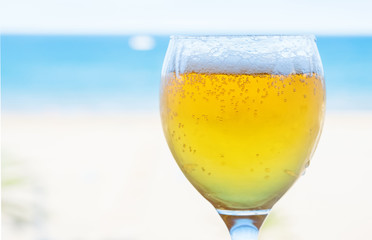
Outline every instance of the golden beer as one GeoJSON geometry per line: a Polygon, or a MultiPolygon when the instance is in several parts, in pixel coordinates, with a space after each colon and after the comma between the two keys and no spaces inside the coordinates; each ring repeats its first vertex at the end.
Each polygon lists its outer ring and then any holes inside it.
{"type": "Polygon", "coordinates": [[[219,74],[185,73],[181,74],[169,73],[164,76],[161,97],[161,116],[166,139],[174,157],[185,175],[198,191],[218,209],[246,210],[253,209],[269,209],[292,185],[305,169],[319,137],[324,111],[325,91],[322,77],[316,74],[271,75],[267,74],[219,74]]]}

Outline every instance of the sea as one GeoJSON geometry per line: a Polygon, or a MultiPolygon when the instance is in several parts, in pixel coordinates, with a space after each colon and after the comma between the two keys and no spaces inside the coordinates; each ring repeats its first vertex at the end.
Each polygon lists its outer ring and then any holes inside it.
{"type": "MultiPolygon", "coordinates": [[[[160,78],[162,65],[169,41],[169,36],[147,36],[151,41],[151,48],[139,49],[130,44],[134,36],[130,35],[112,36],[98,35],[1,35],[1,102],[2,111],[26,112],[65,111],[89,112],[94,111],[157,111],[158,106],[160,78]]],[[[327,110],[372,110],[372,74],[368,72],[372,69],[372,36],[317,36],[317,43],[324,69],[327,95],[327,110]]]]}

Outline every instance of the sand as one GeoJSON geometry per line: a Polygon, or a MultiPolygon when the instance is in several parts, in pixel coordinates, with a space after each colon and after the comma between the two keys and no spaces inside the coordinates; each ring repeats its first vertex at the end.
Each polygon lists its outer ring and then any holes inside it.
{"type": "MultiPolygon", "coordinates": [[[[19,184],[2,186],[2,200],[7,202],[3,207],[2,235],[6,240],[41,239],[66,240],[102,240],[189,239],[205,239],[224,240],[229,239],[227,230],[212,206],[197,193],[178,168],[169,151],[162,133],[159,116],[156,112],[128,112],[124,113],[63,113],[2,113],[2,182],[19,176],[22,180],[19,184]]],[[[262,229],[261,239],[285,240],[344,239],[371,240],[372,212],[372,194],[370,169],[372,165],[372,112],[350,112],[328,112],[322,136],[308,171],[275,206],[270,217],[262,229]]]]}

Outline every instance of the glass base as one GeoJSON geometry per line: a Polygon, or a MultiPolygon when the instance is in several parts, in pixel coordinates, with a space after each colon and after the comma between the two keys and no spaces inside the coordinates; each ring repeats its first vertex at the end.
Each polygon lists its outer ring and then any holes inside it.
{"type": "Polygon", "coordinates": [[[216,209],[219,214],[224,221],[230,232],[232,240],[257,240],[258,238],[259,230],[270,211],[270,209],[260,210],[224,210],[216,209]]]}
{"type": "Polygon", "coordinates": [[[226,215],[243,216],[247,216],[264,215],[268,215],[271,210],[272,209],[256,210],[224,210],[216,209],[219,214],[222,215],[226,215]]]}

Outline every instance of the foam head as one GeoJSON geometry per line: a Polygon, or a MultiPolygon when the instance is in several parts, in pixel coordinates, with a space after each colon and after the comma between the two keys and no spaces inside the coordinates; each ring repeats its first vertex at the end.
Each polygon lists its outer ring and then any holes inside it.
{"type": "Polygon", "coordinates": [[[168,73],[173,72],[177,74],[188,73],[192,72],[212,74],[213,73],[236,74],[257,74],[264,73],[276,75],[282,75],[312,73],[322,74],[322,67],[320,58],[315,41],[315,37],[310,35],[300,36],[279,36],[270,35],[266,36],[172,36],[164,64],[163,73],[168,73]]]}

